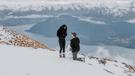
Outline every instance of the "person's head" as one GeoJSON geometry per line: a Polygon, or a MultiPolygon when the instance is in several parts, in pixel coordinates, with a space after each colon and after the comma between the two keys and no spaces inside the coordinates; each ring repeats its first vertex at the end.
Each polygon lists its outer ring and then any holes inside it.
{"type": "Polygon", "coordinates": [[[67,25],[63,24],[61,27],[64,29],[67,29],[67,25]]]}
{"type": "Polygon", "coordinates": [[[77,34],[74,32],[71,33],[73,38],[77,37],[77,34]]]}

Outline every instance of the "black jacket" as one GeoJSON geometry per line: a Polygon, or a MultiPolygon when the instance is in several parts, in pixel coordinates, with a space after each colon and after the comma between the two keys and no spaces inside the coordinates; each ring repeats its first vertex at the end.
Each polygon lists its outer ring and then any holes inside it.
{"type": "Polygon", "coordinates": [[[67,29],[65,29],[62,27],[60,27],[57,32],[57,37],[58,35],[59,39],[65,39],[65,38],[67,35],[67,29]]]}
{"type": "Polygon", "coordinates": [[[70,46],[71,46],[72,52],[78,52],[80,49],[80,41],[78,37],[71,39],[70,46]]]}

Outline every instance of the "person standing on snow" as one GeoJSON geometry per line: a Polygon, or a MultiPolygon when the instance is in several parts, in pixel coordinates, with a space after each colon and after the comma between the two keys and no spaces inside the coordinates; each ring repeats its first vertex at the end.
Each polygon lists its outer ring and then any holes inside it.
{"type": "Polygon", "coordinates": [[[57,31],[57,35],[59,39],[59,44],[60,48],[59,55],[61,57],[65,57],[65,50],[66,40],[65,39],[67,35],[67,26],[64,24],[61,26],[60,27],[57,31]],[[62,53],[63,53],[63,54],[62,55],[62,53]]]}
{"type": "Polygon", "coordinates": [[[73,56],[73,60],[78,60],[77,57],[77,55],[80,50],[80,39],[78,38],[76,33],[74,31],[72,34],[73,39],[72,37],[70,44],[71,48],[71,49],[73,56]]]}

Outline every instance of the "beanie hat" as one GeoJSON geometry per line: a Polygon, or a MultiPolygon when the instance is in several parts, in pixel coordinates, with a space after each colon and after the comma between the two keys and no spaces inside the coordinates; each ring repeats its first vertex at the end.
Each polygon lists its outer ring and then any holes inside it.
{"type": "Polygon", "coordinates": [[[72,35],[75,37],[78,35],[74,32],[72,32],[72,35]]]}

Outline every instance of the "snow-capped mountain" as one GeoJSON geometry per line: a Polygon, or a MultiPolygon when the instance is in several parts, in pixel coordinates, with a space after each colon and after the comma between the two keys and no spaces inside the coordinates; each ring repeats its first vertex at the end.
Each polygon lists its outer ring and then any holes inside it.
{"type": "Polygon", "coordinates": [[[56,16],[63,14],[67,14],[76,16],[91,17],[102,19],[102,20],[105,19],[109,21],[109,20],[120,21],[126,21],[132,23],[134,23],[135,13],[135,1],[133,0],[96,0],[92,1],[94,0],[65,0],[67,1],[63,0],[26,0],[22,1],[18,0],[1,0],[0,7],[0,24],[3,25],[16,25],[31,24],[40,22],[44,20],[49,17],[56,16]]]}
{"type": "MultiPolygon", "coordinates": [[[[51,10],[52,9],[57,10],[62,9],[66,10],[67,9],[77,9],[79,10],[81,8],[85,8],[89,9],[95,7],[108,7],[108,8],[113,10],[118,9],[122,9],[129,10],[129,8],[134,7],[134,0],[101,0],[103,1],[97,0],[74,0],[76,1],[72,0],[65,0],[67,1],[63,0],[26,0],[22,1],[16,0],[12,0],[12,2],[7,0],[8,1],[4,0],[6,1],[1,1],[0,6],[1,4],[1,9],[4,8],[22,10],[26,10],[24,11],[31,9],[39,11],[45,8],[42,7],[45,7],[51,10]],[[17,6],[19,7],[16,7],[17,6]],[[58,7],[55,7],[56,6],[58,7]],[[62,7],[63,6],[65,7],[62,7]]],[[[117,10],[113,12],[118,12],[117,10]]]]}
{"type": "Polygon", "coordinates": [[[63,12],[64,13],[71,11],[82,11],[82,10],[86,12],[84,13],[87,13],[92,10],[97,9],[99,9],[96,11],[105,15],[122,16],[126,15],[131,12],[135,12],[135,1],[133,0],[101,0],[103,1],[99,0],[74,0],[76,1],[72,0],[65,0],[67,1],[63,0],[27,0],[21,1],[17,0],[16,2],[16,0],[12,0],[12,2],[7,0],[8,1],[4,0],[6,1],[1,1],[0,6],[0,10],[10,10],[12,11],[8,13],[8,15],[10,14],[14,14],[16,12],[30,12],[30,10],[32,14],[32,11],[36,11],[34,12],[37,13],[43,11],[45,12],[43,13],[47,13],[46,10],[51,12],[51,11],[55,11],[55,12],[59,13],[59,11],[63,12]]]}
{"type": "Polygon", "coordinates": [[[92,1],[94,0],[65,0],[67,1],[63,0],[26,0],[22,1],[18,0],[11,0],[13,1],[4,0],[4,1],[2,0],[0,4],[0,24],[3,25],[20,25],[37,23],[42,21],[49,17],[52,17],[57,16],[62,14],[66,14],[75,16],[86,17],[93,17],[97,19],[98,20],[103,20],[105,19],[109,21],[111,20],[116,21],[125,21],[130,23],[134,23],[135,21],[133,21],[135,17],[135,1],[133,0],[96,0],[92,1]]]}

